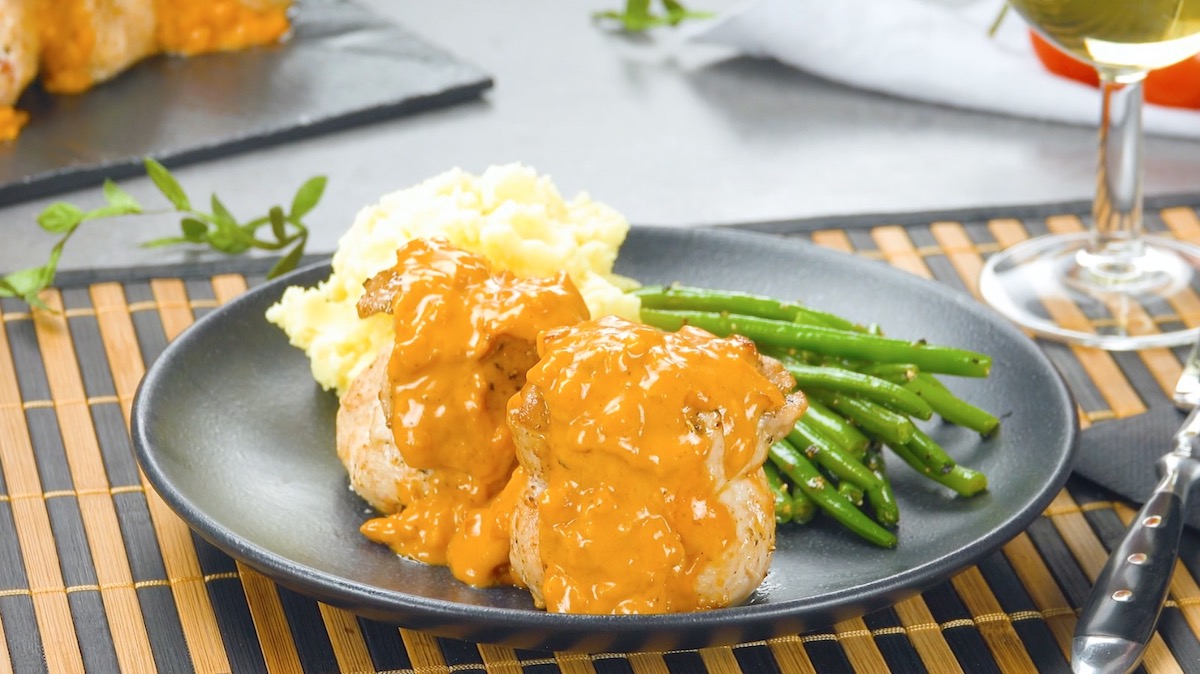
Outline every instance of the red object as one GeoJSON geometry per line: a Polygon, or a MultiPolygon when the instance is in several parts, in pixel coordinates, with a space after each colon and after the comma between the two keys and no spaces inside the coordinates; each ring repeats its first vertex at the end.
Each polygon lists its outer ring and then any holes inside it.
{"type": "MultiPolygon", "coordinates": [[[[1150,72],[1144,83],[1144,98],[1149,103],[1165,106],[1200,109],[1200,54],[1173,65],[1150,72]]],[[[1029,34],[1034,52],[1047,70],[1058,75],[1098,87],[1098,76],[1092,67],[1068,55],[1031,30],[1029,34]]]]}

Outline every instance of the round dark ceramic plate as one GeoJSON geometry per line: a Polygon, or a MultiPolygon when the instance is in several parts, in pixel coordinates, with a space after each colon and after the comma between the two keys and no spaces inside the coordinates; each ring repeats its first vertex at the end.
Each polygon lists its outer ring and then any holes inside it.
{"type": "Polygon", "coordinates": [[[674,281],[796,298],[864,323],[879,322],[891,336],[965,347],[994,356],[993,374],[985,380],[944,378],[958,394],[1004,419],[1001,433],[990,439],[934,420],[925,427],[959,462],[987,473],[991,490],[973,499],[955,498],[893,458],[889,465],[902,514],[896,550],[877,549],[824,518],[806,526],[781,526],[770,574],[746,605],[689,614],[641,616],[558,615],[536,610],[526,592],[513,588],[473,589],[454,580],[446,570],[401,559],[357,534],[358,525],[372,513],[350,490],[334,449],[335,398],[312,382],[307,360],[263,314],[288,285],[312,285],[328,276],[328,266],[311,267],[257,288],[202,319],[173,342],[147,372],[134,403],[133,434],[138,457],[150,481],[174,509],[207,540],[285,586],[364,616],[446,636],[538,649],[655,650],[737,643],[818,628],[886,606],[927,588],[987,556],[1024,529],[1047,506],[1069,475],[1078,427],[1071,399],[1055,370],[1032,341],[964,293],[867,260],[791,240],[727,230],[634,228],[622,249],[617,271],[646,283],[674,281]]]}

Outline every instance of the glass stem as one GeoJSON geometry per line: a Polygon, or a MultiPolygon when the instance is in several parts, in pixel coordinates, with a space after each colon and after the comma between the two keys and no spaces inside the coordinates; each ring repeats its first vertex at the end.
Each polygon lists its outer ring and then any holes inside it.
{"type": "Polygon", "coordinates": [[[1142,191],[1143,166],[1142,157],[1142,83],[1145,72],[1130,73],[1099,68],[1102,99],[1096,196],[1094,200],[1092,238],[1089,247],[1079,257],[1079,261],[1088,271],[1093,281],[1103,284],[1118,284],[1133,280],[1140,274],[1136,261],[1143,252],[1142,191]]]}

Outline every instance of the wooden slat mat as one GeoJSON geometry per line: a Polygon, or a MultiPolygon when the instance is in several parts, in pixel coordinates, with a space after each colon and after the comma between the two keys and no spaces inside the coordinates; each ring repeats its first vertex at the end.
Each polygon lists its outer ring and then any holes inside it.
{"type": "MultiPolygon", "coordinates": [[[[15,300],[0,301],[0,624],[0,672],[475,672],[548,674],[598,672],[1065,672],[1078,607],[1134,509],[1089,483],[1074,478],[1047,511],[999,552],[923,594],[884,610],[811,633],[729,647],[680,652],[584,654],[533,652],[445,639],[358,618],[276,586],[195,536],[145,483],[133,458],[127,424],[134,391],[147,365],[192,321],[262,280],[252,274],[70,284],[46,296],[62,313],[33,315],[15,300]]],[[[1069,215],[1023,220],[1001,219],[797,232],[821,245],[854,251],[970,292],[985,255],[1028,235],[1083,226],[1078,218],[1069,215]]],[[[1181,366],[1182,348],[1119,355],[1049,343],[1043,346],[1074,389],[1083,422],[1127,417],[1164,403],[1181,366]]],[[[1142,667],[1147,672],[1200,671],[1200,534],[1188,531],[1160,629],[1142,667]]],[[[1148,228],[1200,242],[1200,218],[1193,207],[1177,207],[1150,214],[1148,228]]],[[[1164,318],[1200,325],[1200,313],[1164,318]]]]}

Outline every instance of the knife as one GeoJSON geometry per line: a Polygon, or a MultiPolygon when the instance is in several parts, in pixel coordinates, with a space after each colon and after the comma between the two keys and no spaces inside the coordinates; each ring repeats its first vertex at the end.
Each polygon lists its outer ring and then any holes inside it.
{"type": "Polygon", "coordinates": [[[1159,458],[1155,464],[1162,478],[1112,553],[1096,581],[1079,618],[1072,644],[1072,670],[1076,673],[1125,673],[1137,666],[1156,627],[1176,563],[1185,516],[1187,496],[1193,485],[1200,477],[1200,407],[1195,407],[1174,437],[1175,449],[1159,458]]]}

